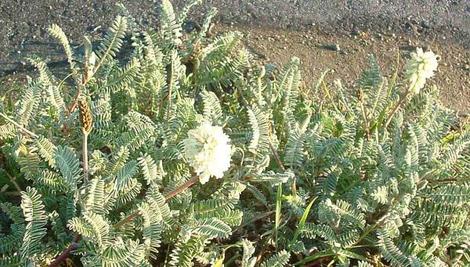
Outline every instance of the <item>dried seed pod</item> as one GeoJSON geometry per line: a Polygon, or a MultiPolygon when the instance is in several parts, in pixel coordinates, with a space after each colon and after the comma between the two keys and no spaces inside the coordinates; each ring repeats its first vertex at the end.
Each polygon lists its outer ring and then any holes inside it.
{"type": "Polygon", "coordinates": [[[86,133],[89,133],[91,131],[92,127],[93,124],[91,111],[87,102],[86,99],[82,98],[81,98],[78,103],[79,109],[80,121],[82,125],[83,129],[86,133]]]}

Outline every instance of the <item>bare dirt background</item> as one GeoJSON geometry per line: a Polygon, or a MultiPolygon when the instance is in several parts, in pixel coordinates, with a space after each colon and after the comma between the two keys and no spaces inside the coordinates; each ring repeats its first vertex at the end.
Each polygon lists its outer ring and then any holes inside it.
{"type": "MultiPolygon", "coordinates": [[[[432,80],[440,87],[443,102],[455,109],[465,113],[470,112],[470,0],[254,0],[207,0],[201,7],[197,8],[192,16],[197,22],[211,5],[219,9],[215,32],[238,30],[245,34],[245,44],[257,58],[265,62],[285,63],[293,56],[299,56],[303,62],[304,78],[307,83],[313,83],[325,69],[335,70],[327,77],[329,81],[340,77],[346,84],[352,84],[366,64],[369,52],[375,54],[385,71],[392,69],[398,54],[405,57],[417,46],[429,48],[441,56],[441,62],[437,76],[432,80]]],[[[70,37],[73,43],[78,46],[83,35],[100,36],[118,12],[117,2],[123,3],[140,24],[150,26],[158,25],[158,1],[146,0],[0,0],[0,87],[7,87],[15,81],[22,80],[27,72],[26,57],[36,55],[53,60],[60,60],[62,53],[54,40],[47,35],[46,28],[53,23],[59,24],[70,37]]],[[[180,8],[186,1],[174,0],[175,7],[180,8]]]]}

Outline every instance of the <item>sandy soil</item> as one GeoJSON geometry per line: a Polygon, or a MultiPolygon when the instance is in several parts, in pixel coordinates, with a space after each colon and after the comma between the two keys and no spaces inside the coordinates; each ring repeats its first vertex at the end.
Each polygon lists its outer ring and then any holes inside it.
{"type": "MultiPolygon", "coordinates": [[[[330,69],[335,70],[328,77],[329,81],[340,77],[347,85],[352,83],[366,64],[368,52],[375,54],[385,71],[393,67],[397,54],[405,56],[417,46],[428,47],[441,56],[439,72],[433,81],[441,88],[442,99],[447,105],[464,112],[470,111],[470,2],[465,0],[327,0],[207,0],[204,5],[196,9],[192,16],[197,21],[211,5],[219,8],[216,31],[238,30],[246,34],[245,43],[257,58],[265,62],[284,63],[293,55],[300,57],[303,63],[305,81],[312,84],[323,70],[330,69]],[[324,47],[340,47],[336,51],[324,47]]],[[[45,0],[38,1],[16,0],[0,0],[0,86],[7,86],[14,80],[21,80],[26,72],[25,58],[34,54],[52,60],[61,60],[62,54],[54,40],[48,36],[45,30],[52,23],[58,23],[70,37],[73,43],[79,45],[83,33],[98,38],[117,13],[116,2],[122,2],[141,25],[151,26],[158,25],[156,4],[154,0],[45,0]]],[[[174,6],[181,7],[186,0],[173,0],[174,6]]]]}
{"type": "Polygon", "coordinates": [[[430,49],[440,56],[440,64],[436,75],[430,82],[439,86],[442,101],[447,105],[466,114],[470,109],[470,50],[461,45],[422,39],[416,36],[397,35],[393,33],[358,32],[347,34],[342,34],[327,32],[318,29],[314,30],[300,31],[276,30],[263,28],[229,27],[221,25],[219,31],[236,30],[246,34],[245,43],[254,56],[266,63],[271,62],[282,64],[288,62],[291,56],[297,56],[302,60],[303,77],[307,84],[314,85],[324,70],[331,70],[326,79],[330,81],[341,79],[343,83],[352,86],[368,63],[368,54],[374,54],[386,76],[395,69],[398,54],[403,62],[416,47],[422,47],[430,49]]]}

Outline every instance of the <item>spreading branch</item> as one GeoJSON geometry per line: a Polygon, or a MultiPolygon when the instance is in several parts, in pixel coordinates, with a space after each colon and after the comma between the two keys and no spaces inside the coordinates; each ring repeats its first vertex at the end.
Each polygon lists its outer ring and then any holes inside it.
{"type": "MultiPolygon", "coordinates": [[[[183,184],[179,186],[174,190],[170,192],[165,195],[165,199],[166,203],[167,201],[181,193],[193,185],[199,180],[199,176],[194,176],[189,180],[187,181],[183,184]]],[[[132,213],[114,225],[115,228],[118,228],[130,222],[140,214],[137,210],[136,212],[132,213]]]]}
{"type": "MultiPolygon", "coordinates": [[[[78,243],[82,237],[80,235],[76,235],[72,243],[64,250],[59,255],[48,267],[59,267],[60,263],[66,260],[71,252],[72,252],[78,247],[78,243]]],[[[172,191],[171,191],[165,195],[165,201],[167,202],[172,198],[183,192],[192,186],[199,180],[199,176],[195,175],[189,180],[172,191]]],[[[119,228],[135,219],[139,214],[137,210],[136,212],[132,213],[114,225],[115,228],[119,228]]]]}
{"type": "Polygon", "coordinates": [[[18,128],[23,132],[27,134],[31,137],[36,138],[40,137],[39,136],[32,132],[28,130],[3,113],[0,112],[0,116],[4,118],[6,120],[14,125],[18,128]]]}
{"type": "MultiPolygon", "coordinates": [[[[286,169],[283,164],[281,160],[279,155],[271,142],[270,141],[268,142],[272,153],[276,162],[281,169],[282,169],[285,173],[286,169]]],[[[296,195],[297,193],[296,183],[296,179],[294,175],[291,189],[293,194],[296,195]]]]}
{"type": "Polygon", "coordinates": [[[73,240],[71,244],[51,263],[50,263],[49,267],[58,267],[62,262],[66,260],[71,252],[75,250],[78,246],[78,242],[80,241],[81,237],[80,235],[76,235],[73,240]]]}

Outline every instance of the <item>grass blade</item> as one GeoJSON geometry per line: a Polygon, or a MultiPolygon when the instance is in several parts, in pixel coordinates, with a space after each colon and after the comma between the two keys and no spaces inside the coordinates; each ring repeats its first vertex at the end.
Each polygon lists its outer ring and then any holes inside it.
{"type": "Polygon", "coordinates": [[[293,237],[290,243],[290,245],[292,245],[296,242],[301,230],[302,230],[305,225],[307,219],[314,202],[316,200],[316,196],[315,198],[311,200],[311,201],[306,208],[302,216],[296,229],[293,237]]]}

